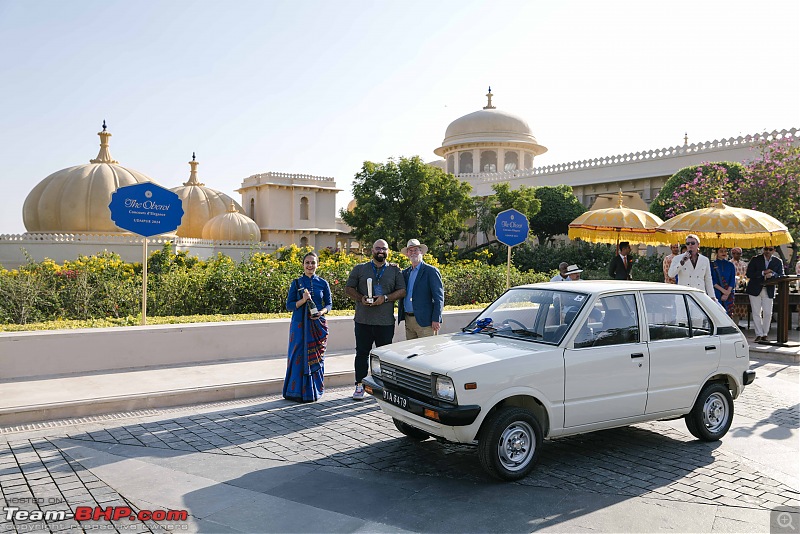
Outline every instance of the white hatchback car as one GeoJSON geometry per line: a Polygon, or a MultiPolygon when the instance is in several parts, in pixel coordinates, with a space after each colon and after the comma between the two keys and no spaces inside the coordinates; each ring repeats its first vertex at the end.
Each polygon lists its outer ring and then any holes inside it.
{"type": "Polygon", "coordinates": [[[716,441],[726,434],[733,420],[733,401],[756,376],[749,368],[749,349],[744,335],[716,302],[695,288],[657,283],[605,281],[581,281],[536,284],[512,288],[490,305],[460,333],[410,340],[374,349],[370,358],[371,374],[364,382],[366,391],[376,397],[382,410],[392,417],[397,428],[411,438],[421,440],[430,436],[454,442],[477,444],[481,464],[492,476],[509,481],[523,478],[534,468],[543,440],[652,420],[684,417],[689,431],[700,440],[716,441]]]}

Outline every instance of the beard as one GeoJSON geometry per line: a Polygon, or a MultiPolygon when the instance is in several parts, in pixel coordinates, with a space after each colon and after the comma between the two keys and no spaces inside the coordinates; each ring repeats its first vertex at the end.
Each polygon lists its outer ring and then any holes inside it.
{"type": "Polygon", "coordinates": [[[386,257],[386,253],[382,252],[376,252],[374,253],[373,254],[373,259],[379,263],[381,263],[385,261],[386,257]]]}

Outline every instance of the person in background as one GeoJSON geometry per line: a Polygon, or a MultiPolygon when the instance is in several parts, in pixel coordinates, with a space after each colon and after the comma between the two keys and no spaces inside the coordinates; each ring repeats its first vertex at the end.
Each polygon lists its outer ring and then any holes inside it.
{"type": "Polygon", "coordinates": [[[326,281],[315,274],[319,260],[315,253],[310,252],[303,257],[303,275],[292,281],[288,292],[286,308],[293,313],[290,326],[287,369],[283,387],[283,396],[287,399],[302,402],[310,402],[318,400],[324,392],[324,357],[328,334],[325,316],[332,308],[332,301],[330,287],[326,281]]]}
{"type": "Polygon", "coordinates": [[[559,265],[559,274],[558,274],[551,278],[550,282],[563,281],[567,280],[565,275],[567,269],[569,265],[567,262],[561,262],[559,265]]]}
{"type": "Polygon", "coordinates": [[[732,258],[731,262],[734,266],[735,270],[735,274],[738,282],[743,285],[746,279],[746,275],[748,262],[742,259],[742,255],[743,251],[740,247],[733,247],[730,251],[732,258]]]}
{"type": "Polygon", "coordinates": [[[412,265],[402,271],[406,287],[406,296],[398,301],[398,323],[405,320],[405,327],[406,339],[414,339],[437,334],[441,326],[444,303],[444,292],[442,278],[439,270],[423,261],[423,256],[428,250],[428,246],[415,239],[410,239],[401,252],[408,257],[412,265]]]}
{"type": "Polygon", "coordinates": [[[565,274],[568,281],[575,281],[580,280],[580,274],[584,271],[576,266],[578,265],[569,265],[565,274]]]}
{"type": "Polygon", "coordinates": [[[784,275],[783,263],[780,259],[773,256],[774,246],[764,246],[762,254],[751,259],[748,265],[746,275],[748,280],[745,292],[749,295],[756,336],[754,342],[767,341],[772,316],[775,285],[764,286],[765,282],[784,275]]]}
{"type": "Polygon", "coordinates": [[[618,254],[616,254],[609,264],[608,269],[608,274],[612,279],[621,280],[631,280],[631,272],[633,260],[629,255],[631,250],[629,243],[625,241],[619,243],[618,254]]]}
{"type": "Polygon", "coordinates": [[[355,400],[364,400],[364,391],[362,381],[369,371],[369,363],[368,358],[373,344],[378,347],[392,343],[395,327],[394,302],[406,296],[406,287],[402,273],[397,265],[387,263],[389,251],[388,244],[385,240],[379,239],[373,245],[373,256],[371,261],[356,265],[351,271],[346,283],[345,292],[348,297],[355,301],[355,313],[354,317],[356,349],[355,364],[355,390],[352,397],[355,400]],[[369,284],[371,284],[373,299],[369,300],[369,284]]]}
{"type": "Polygon", "coordinates": [[[709,259],[699,253],[700,238],[694,234],[689,234],[686,239],[687,252],[681,256],[676,257],[671,263],[668,275],[676,278],[678,284],[697,288],[706,292],[709,297],[716,299],[712,279],[709,259]]]}
{"type": "Polygon", "coordinates": [[[664,282],[670,284],[676,284],[676,280],[668,275],[670,265],[673,260],[679,253],[679,243],[674,243],[670,245],[671,253],[664,257],[662,267],[664,278],[664,282]]]}
{"type": "Polygon", "coordinates": [[[714,288],[716,298],[730,316],[735,298],[734,294],[736,283],[735,267],[727,258],[728,256],[727,247],[718,247],[716,254],[716,260],[711,264],[712,270],[712,281],[714,288]]]}

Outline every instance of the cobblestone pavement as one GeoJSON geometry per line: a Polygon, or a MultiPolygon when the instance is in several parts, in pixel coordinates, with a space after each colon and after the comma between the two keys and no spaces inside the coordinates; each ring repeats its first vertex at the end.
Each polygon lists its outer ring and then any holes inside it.
{"type": "MultiPolygon", "coordinates": [[[[58,511],[79,506],[135,506],[58,448],[59,438],[208,454],[263,458],[294,463],[485,481],[474,447],[427,441],[416,443],[403,437],[373,399],[353,403],[346,388],[328,390],[322,402],[296,405],[277,396],[177,409],[155,410],[65,422],[0,429],[0,508],[14,506],[24,510],[58,511]]],[[[759,509],[798,505],[798,491],[755,470],[745,460],[723,449],[720,442],[702,443],[660,421],[544,442],[541,460],[533,474],[516,485],[759,509]]],[[[771,424],[797,429],[800,416],[798,407],[762,389],[750,387],[735,403],[737,414],[754,421],[756,425],[771,424]]],[[[16,522],[0,521],[0,532],[55,531],[87,527],[74,521],[16,522]]],[[[125,521],[125,531],[161,531],[158,523],[125,521]]],[[[113,522],[92,523],[93,528],[115,530],[121,526],[113,522]]]]}

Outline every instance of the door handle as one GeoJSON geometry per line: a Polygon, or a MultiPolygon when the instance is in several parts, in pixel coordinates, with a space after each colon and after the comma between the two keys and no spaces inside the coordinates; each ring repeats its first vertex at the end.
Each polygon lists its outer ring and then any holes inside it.
{"type": "Polygon", "coordinates": [[[713,345],[707,345],[706,347],[705,345],[705,350],[716,350],[717,347],[713,345]]]}
{"type": "Polygon", "coordinates": [[[644,356],[644,354],[642,353],[635,353],[631,354],[631,356],[632,359],[639,358],[643,358],[644,356]]]}

